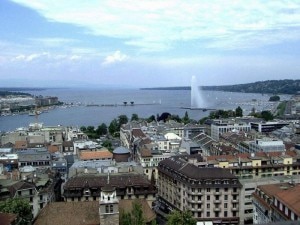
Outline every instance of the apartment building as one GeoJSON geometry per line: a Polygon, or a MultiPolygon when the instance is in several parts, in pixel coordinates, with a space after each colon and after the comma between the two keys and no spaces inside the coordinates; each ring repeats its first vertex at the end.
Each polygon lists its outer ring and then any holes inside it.
{"type": "Polygon", "coordinates": [[[282,181],[288,181],[292,178],[296,178],[299,177],[300,171],[300,157],[296,151],[288,151],[284,152],[270,152],[266,153],[262,152],[252,153],[242,153],[234,155],[220,155],[204,157],[202,160],[189,160],[198,167],[215,167],[228,169],[232,174],[236,175],[239,180],[243,185],[241,191],[240,206],[239,210],[240,224],[251,223],[253,215],[252,194],[257,186],[260,185],[274,183],[279,183],[282,181]]]}
{"type": "Polygon", "coordinates": [[[215,224],[222,224],[226,223],[235,224],[239,224],[239,201],[240,191],[242,186],[238,179],[227,170],[222,168],[200,168],[191,163],[184,156],[179,156],[177,157],[171,157],[160,162],[158,166],[158,202],[160,210],[165,212],[169,212],[175,209],[183,211],[184,210],[190,210],[195,218],[199,221],[206,221],[215,224]]]}
{"type": "Polygon", "coordinates": [[[226,168],[230,170],[232,174],[236,175],[240,179],[260,178],[278,176],[283,176],[300,175],[300,168],[299,164],[300,160],[300,155],[298,155],[296,151],[286,151],[284,152],[266,152],[246,153],[242,153],[234,155],[220,155],[210,156],[204,157],[203,162],[197,162],[197,166],[202,167],[213,167],[226,168]]]}
{"type": "Polygon", "coordinates": [[[253,203],[254,209],[253,220],[254,224],[259,224],[271,222],[290,221],[298,221],[300,224],[300,194],[299,196],[300,189],[300,185],[293,182],[287,183],[282,183],[258,186],[256,190],[253,194],[253,203]]]}

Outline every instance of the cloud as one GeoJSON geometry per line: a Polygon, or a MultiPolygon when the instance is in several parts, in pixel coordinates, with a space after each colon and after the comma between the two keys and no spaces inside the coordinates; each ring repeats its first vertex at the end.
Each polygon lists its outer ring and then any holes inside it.
{"type": "Polygon", "coordinates": [[[34,38],[30,40],[33,42],[37,45],[41,45],[47,47],[61,47],[67,44],[69,44],[77,42],[75,39],[57,38],[34,38]]]}
{"type": "Polygon", "coordinates": [[[147,51],[164,51],[173,48],[181,43],[186,43],[196,41],[202,44],[204,48],[240,48],[248,47],[253,48],[258,47],[252,41],[251,44],[248,40],[257,40],[258,46],[262,46],[279,43],[290,40],[300,39],[298,34],[284,36],[291,30],[300,28],[300,2],[297,0],[275,1],[253,0],[238,0],[234,1],[212,0],[192,0],[188,1],[178,0],[152,0],[138,1],[134,0],[128,1],[119,0],[111,1],[107,0],[95,1],[91,1],[73,0],[72,3],[65,1],[59,1],[54,4],[52,0],[44,0],[43,2],[35,0],[30,1],[24,0],[12,0],[15,2],[31,8],[37,11],[51,22],[56,22],[67,23],[82,27],[93,35],[117,38],[123,40],[125,44],[147,51]],[[267,37],[263,35],[270,30],[272,34],[267,37]],[[273,34],[277,37],[274,41],[273,34]]]}
{"type": "Polygon", "coordinates": [[[121,62],[125,60],[128,59],[128,56],[124,54],[123,54],[119,51],[114,52],[112,55],[110,55],[105,58],[103,63],[101,64],[103,65],[114,64],[112,63],[121,62]]]}

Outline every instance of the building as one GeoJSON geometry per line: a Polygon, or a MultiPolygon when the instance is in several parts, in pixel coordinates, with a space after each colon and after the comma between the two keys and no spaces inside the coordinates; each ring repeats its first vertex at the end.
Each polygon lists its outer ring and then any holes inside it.
{"type": "Polygon", "coordinates": [[[81,150],[77,153],[79,154],[79,159],[83,161],[92,161],[107,160],[111,160],[113,159],[113,155],[110,151],[105,148],[101,149],[87,150],[81,150]]]}
{"type": "MultiPolygon", "coordinates": [[[[102,211],[100,211],[100,201],[84,201],[82,202],[54,202],[49,204],[43,209],[41,211],[36,219],[33,224],[36,225],[74,225],[101,225],[106,224],[101,221],[102,211]]],[[[131,212],[133,207],[133,201],[139,201],[142,207],[143,214],[146,224],[151,224],[151,221],[155,219],[156,217],[155,213],[151,209],[145,200],[140,199],[138,200],[119,200],[118,206],[119,210],[119,215],[121,215],[120,211],[121,212],[131,212]]],[[[115,225],[120,224],[115,222],[112,218],[109,213],[106,213],[107,220],[112,222],[109,224],[115,225]]]]}
{"type": "Polygon", "coordinates": [[[113,159],[117,162],[127,162],[131,160],[131,154],[128,148],[126,148],[121,146],[116,148],[113,151],[113,159]]]}
{"type": "Polygon", "coordinates": [[[251,128],[252,129],[256,130],[258,132],[265,133],[272,132],[285,126],[289,125],[289,123],[283,122],[272,121],[268,122],[250,122],[251,128]]]}
{"type": "Polygon", "coordinates": [[[225,168],[229,169],[231,173],[235,175],[240,179],[245,179],[260,178],[278,176],[283,176],[300,175],[300,168],[299,164],[300,160],[300,155],[298,155],[296,151],[286,151],[284,152],[267,152],[245,153],[241,153],[234,155],[220,155],[210,156],[204,157],[202,162],[200,161],[195,164],[199,167],[214,167],[225,168]]]}
{"type": "Polygon", "coordinates": [[[17,152],[19,159],[18,164],[19,162],[19,167],[30,166],[44,168],[50,168],[51,164],[51,155],[46,148],[34,148],[32,149],[25,150],[23,151],[19,151],[17,152]]]}
{"type": "Polygon", "coordinates": [[[230,120],[224,121],[220,120],[211,124],[211,136],[215,141],[219,141],[219,137],[222,133],[226,133],[230,131],[237,131],[250,132],[251,128],[251,126],[249,123],[245,123],[239,122],[241,123],[237,123],[234,121],[230,120]]]}
{"type": "Polygon", "coordinates": [[[189,162],[186,158],[178,156],[180,157],[171,157],[160,162],[158,168],[158,197],[159,207],[161,211],[168,212],[175,209],[182,211],[185,210],[190,210],[195,218],[199,221],[208,221],[214,224],[230,223],[231,224],[239,224],[239,200],[241,185],[238,179],[227,170],[222,168],[200,168],[189,162]]]}
{"type": "Polygon", "coordinates": [[[79,174],[75,176],[68,179],[64,186],[64,194],[65,201],[69,202],[74,201],[98,201],[100,197],[101,188],[107,184],[108,180],[112,187],[116,189],[117,196],[119,200],[124,199],[146,199],[150,207],[155,199],[157,191],[154,185],[144,175],[131,172],[132,173],[119,173],[97,174],[79,174]]]}
{"type": "Polygon", "coordinates": [[[276,151],[281,152],[285,151],[285,146],[282,140],[266,138],[262,139],[257,139],[254,141],[250,141],[249,144],[249,152],[261,152],[259,151],[266,152],[274,152],[276,151]]]}
{"type": "Polygon", "coordinates": [[[253,194],[253,199],[254,213],[253,218],[254,224],[259,224],[271,222],[290,221],[296,221],[300,222],[300,194],[299,196],[300,189],[300,185],[293,182],[287,183],[282,183],[258,186],[256,190],[253,194]]]}

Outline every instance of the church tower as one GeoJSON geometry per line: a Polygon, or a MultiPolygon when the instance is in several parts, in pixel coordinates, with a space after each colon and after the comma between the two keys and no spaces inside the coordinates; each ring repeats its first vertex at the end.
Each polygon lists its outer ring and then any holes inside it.
{"type": "Polygon", "coordinates": [[[101,188],[101,192],[99,202],[100,225],[115,225],[119,224],[119,201],[116,194],[116,189],[110,185],[109,180],[109,175],[108,173],[107,184],[101,188]]]}

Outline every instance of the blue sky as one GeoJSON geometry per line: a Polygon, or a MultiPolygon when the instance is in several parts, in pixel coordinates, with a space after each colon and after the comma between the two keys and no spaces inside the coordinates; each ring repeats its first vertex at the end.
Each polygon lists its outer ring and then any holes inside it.
{"type": "Polygon", "coordinates": [[[153,0],[91,0],[87,1],[77,0],[0,0],[0,86],[57,86],[131,87],[185,86],[190,84],[192,76],[196,75],[199,85],[219,85],[245,83],[273,79],[300,79],[300,0],[283,0],[277,1],[239,0],[165,0],[161,1],[153,0]]]}

